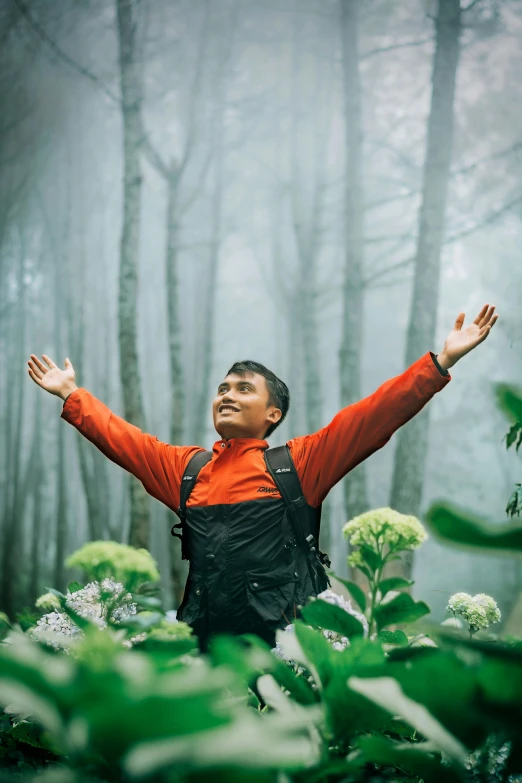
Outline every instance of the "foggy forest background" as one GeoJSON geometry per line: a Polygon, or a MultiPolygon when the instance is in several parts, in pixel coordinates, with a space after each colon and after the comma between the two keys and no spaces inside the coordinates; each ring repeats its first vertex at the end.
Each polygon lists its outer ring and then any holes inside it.
{"type": "MultiPolygon", "coordinates": [[[[76,380],[121,416],[166,442],[210,446],[216,440],[209,403],[231,363],[247,358],[263,362],[288,383],[293,398],[288,418],[271,439],[271,446],[322,427],[341,407],[365,396],[431,349],[437,354],[461,309],[470,323],[485,302],[494,303],[501,317],[490,338],[451,370],[453,380],[410,424],[334,489],[324,507],[321,549],[329,550],[336,571],[346,574],[346,545],[339,532],[344,522],[362,511],[386,505],[420,516],[434,498],[451,500],[493,520],[504,521],[506,501],[520,475],[520,457],[505,448],[506,423],[492,392],[494,382],[521,383],[522,189],[522,1],[442,0],[438,3],[415,0],[113,0],[1,0],[0,17],[0,607],[9,614],[31,604],[48,585],[63,589],[73,575],[64,569],[64,558],[86,541],[104,538],[150,547],[160,566],[167,607],[176,606],[184,574],[177,541],[169,533],[176,516],[60,419],[62,400],[42,392],[27,375],[28,354],[48,354],[62,369],[67,355],[76,369],[76,380]]],[[[442,620],[448,596],[454,591],[485,592],[496,597],[508,624],[519,593],[521,570],[516,561],[473,555],[429,541],[411,563],[416,592],[442,620]]]]}

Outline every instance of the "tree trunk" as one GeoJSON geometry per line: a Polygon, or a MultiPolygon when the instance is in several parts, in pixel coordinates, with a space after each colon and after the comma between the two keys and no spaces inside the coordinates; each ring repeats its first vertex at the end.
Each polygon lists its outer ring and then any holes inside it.
{"type": "MultiPolygon", "coordinates": [[[[140,162],[142,139],[141,104],[141,76],[136,54],[136,41],[137,25],[133,0],[117,0],[118,35],[124,146],[124,161],[123,222],[121,239],[118,314],[119,324],[120,370],[125,420],[145,430],[145,420],[141,390],[137,346],[137,299],[140,223],[140,197],[142,180],[140,162]]],[[[130,545],[149,548],[150,518],[147,494],[141,483],[130,476],[130,545]]]]}
{"type": "MultiPolygon", "coordinates": [[[[2,606],[6,614],[12,618],[16,608],[16,592],[17,572],[20,565],[20,538],[21,522],[18,506],[20,495],[20,467],[25,381],[25,373],[13,371],[11,380],[8,384],[7,405],[7,434],[6,441],[8,450],[7,477],[3,521],[4,535],[2,558],[1,587],[2,606]]],[[[25,287],[23,271],[24,253],[20,247],[17,274],[18,303],[18,322],[13,329],[18,339],[13,341],[14,346],[12,362],[7,361],[7,366],[19,367],[19,357],[24,355],[26,315],[25,310],[25,287]]]]}
{"type": "MultiPolygon", "coordinates": [[[[182,444],[184,435],[185,405],[184,388],[184,374],[182,358],[182,341],[178,268],[179,218],[179,173],[174,163],[171,167],[171,175],[167,180],[168,191],[167,208],[166,275],[168,332],[171,400],[171,420],[170,443],[175,444],[182,444]]],[[[180,548],[171,541],[169,546],[171,584],[175,605],[179,607],[187,574],[186,564],[182,561],[180,548]]],[[[178,521],[173,512],[167,509],[166,514],[169,529],[178,521]]]]}
{"type": "MultiPolygon", "coordinates": [[[[358,43],[359,14],[361,6],[360,0],[342,0],[341,6],[342,24],[342,46],[345,131],[345,253],[343,296],[343,327],[340,354],[341,401],[343,408],[361,399],[361,363],[363,304],[364,217],[362,161],[362,117],[358,43]]],[[[368,509],[366,466],[362,463],[349,473],[343,480],[345,515],[348,520],[368,509]]]]}
{"type": "MultiPolygon", "coordinates": [[[[441,248],[444,234],[444,219],[452,148],[454,95],[459,55],[459,43],[461,27],[459,0],[440,0],[436,24],[436,48],[433,67],[431,108],[428,122],[427,147],[423,178],[422,199],[411,306],[406,349],[406,366],[410,365],[434,345],[438,302],[441,248]]],[[[390,505],[398,511],[418,516],[421,508],[424,471],[428,448],[429,412],[427,407],[400,431],[395,458],[390,505]]],[[[409,579],[413,563],[413,554],[408,552],[402,563],[402,571],[409,579]]]]}
{"type": "Polygon", "coordinates": [[[32,457],[31,461],[33,468],[32,475],[33,497],[33,523],[30,533],[31,549],[30,562],[29,599],[32,605],[40,594],[39,588],[40,568],[40,555],[42,543],[41,533],[42,529],[42,516],[44,507],[42,490],[43,486],[43,469],[42,436],[43,423],[42,416],[42,402],[43,394],[35,393],[35,415],[32,457]]]}

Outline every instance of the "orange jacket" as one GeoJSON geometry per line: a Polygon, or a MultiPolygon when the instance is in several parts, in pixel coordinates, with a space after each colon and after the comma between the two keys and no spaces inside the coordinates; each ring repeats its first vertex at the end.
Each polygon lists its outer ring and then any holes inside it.
{"type": "MultiPolygon", "coordinates": [[[[444,374],[439,370],[433,353],[428,352],[401,374],[385,382],[371,395],[342,409],[329,424],[315,433],[291,439],[288,443],[307,503],[315,507],[320,505],[331,488],[352,469],[388,442],[395,431],[419,412],[429,400],[451,380],[450,373],[444,374]]],[[[148,493],[176,512],[179,506],[180,484],[186,465],[193,454],[202,449],[198,446],[175,446],[162,442],[116,415],[104,404],[84,388],[77,388],[65,401],[61,417],[74,426],[111,460],[138,478],[148,493]]],[[[227,441],[219,440],[213,445],[213,459],[202,468],[188,502],[188,507],[222,504],[231,505],[264,497],[281,497],[265,465],[263,453],[268,446],[267,440],[238,438],[227,441]]]]}

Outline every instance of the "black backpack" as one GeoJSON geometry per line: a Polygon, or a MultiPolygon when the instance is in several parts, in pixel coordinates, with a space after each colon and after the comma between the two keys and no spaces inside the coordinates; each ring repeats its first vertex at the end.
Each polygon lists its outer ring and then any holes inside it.
{"type": "MultiPolygon", "coordinates": [[[[286,512],[283,524],[283,535],[286,548],[299,547],[304,556],[312,584],[317,595],[331,585],[324,567],[332,566],[328,555],[319,551],[318,544],[320,525],[321,507],[313,508],[306,503],[298,476],[288,446],[284,445],[266,450],[264,455],[267,467],[284,501],[286,512]],[[315,536],[310,530],[317,531],[315,536]]],[[[182,559],[188,559],[188,555],[185,538],[183,534],[186,518],[186,504],[202,467],[212,459],[212,451],[202,451],[195,454],[186,466],[180,488],[180,505],[178,511],[180,522],[172,527],[171,534],[181,540],[182,559]]]]}

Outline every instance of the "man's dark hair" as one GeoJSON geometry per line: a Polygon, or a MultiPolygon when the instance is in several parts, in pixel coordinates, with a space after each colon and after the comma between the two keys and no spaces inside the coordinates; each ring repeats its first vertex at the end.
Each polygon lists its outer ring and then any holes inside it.
{"type": "Polygon", "coordinates": [[[269,437],[273,432],[285,418],[289,408],[290,402],[290,396],[288,388],[285,383],[281,380],[272,372],[263,365],[254,361],[247,360],[243,361],[235,362],[228,371],[226,375],[235,374],[242,376],[248,373],[257,373],[265,378],[267,387],[269,394],[269,405],[274,405],[281,410],[282,414],[280,419],[277,423],[270,425],[265,434],[265,438],[269,437]]]}

